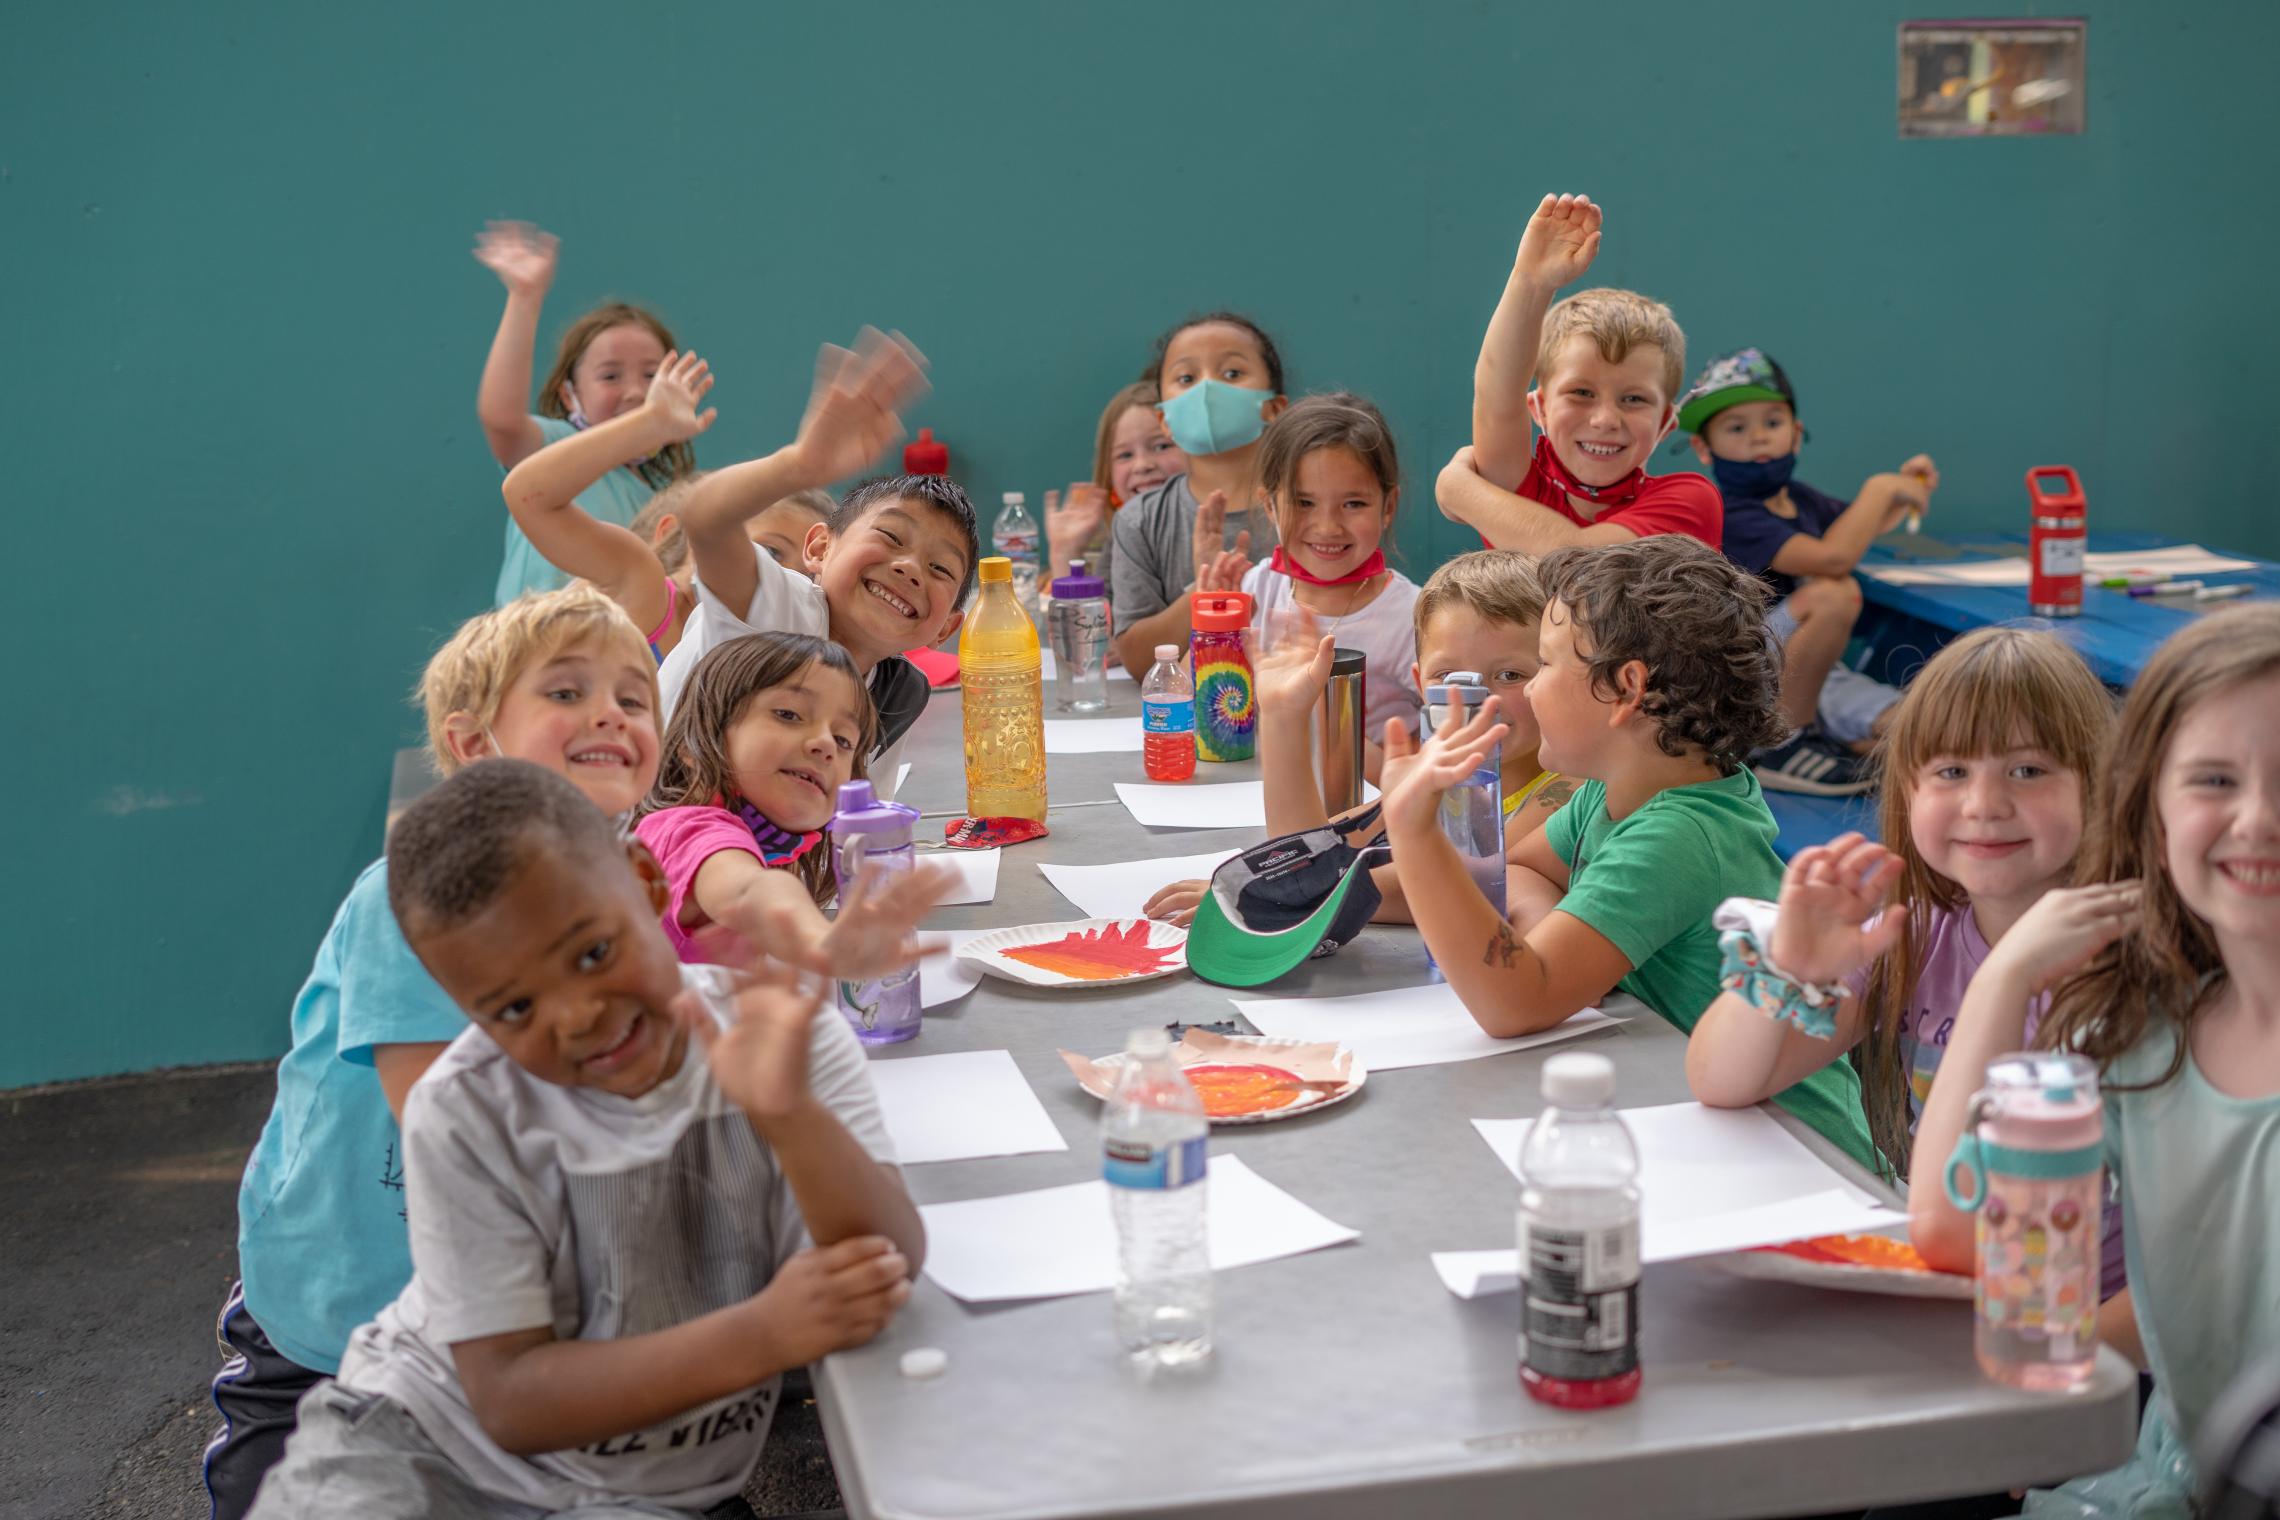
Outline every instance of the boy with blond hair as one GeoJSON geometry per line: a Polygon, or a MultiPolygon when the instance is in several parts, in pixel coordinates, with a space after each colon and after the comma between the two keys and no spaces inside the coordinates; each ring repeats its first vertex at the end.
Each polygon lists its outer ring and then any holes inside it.
{"type": "MultiPolygon", "coordinates": [[[[277,1097],[240,1183],[239,1282],[226,1298],[216,1331],[232,1354],[212,1383],[223,1425],[205,1451],[204,1474],[217,1520],[243,1517],[292,1430],[298,1398],[338,1365],[352,1332],[396,1296],[411,1275],[398,1116],[413,1082],[465,1026],[464,1017],[413,956],[389,909],[385,858],[364,869],[335,915],[291,1013],[291,1048],[279,1065],[277,1097]]],[[[639,629],[613,600],[588,586],[523,596],[467,622],[431,660],[419,686],[433,764],[446,776],[493,755],[531,761],[568,778],[603,815],[628,815],[654,782],[659,756],[655,663],[639,629]]]]}
{"type": "MultiPolygon", "coordinates": [[[[1526,686],[1542,764],[1581,781],[1572,800],[1509,854],[1508,915],[1499,915],[1438,823],[1442,794],[1474,770],[1486,745],[1507,736],[1497,697],[1470,723],[1435,734],[1422,746],[1389,730],[1382,813],[1409,911],[1450,985],[1485,1032],[1502,1038],[1548,1030],[1619,986],[1684,1032],[1718,996],[1721,958],[1711,913],[1727,897],[1777,894],[1783,867],[1772,846],[1777,828],[1746,760],[1781,731],[1775,692],[1776,658],[1763,633],[1764,588],[1715,552],[1683,535],[1660,536],[1554,552],[1538,565],[1546,593],[1539,670],[1526,686]]],[[[1841,1061],[1824,1067],[1774,1099],[1867,1166],[1875,1166],[1854,1071],[1841,1061]]]]}
{"type": "Polygon", "coordinates": [[[1474,528],[1490,546],[1540,553],[1675,532],[1720,547],[1722,508],[1716,487],[1697,473],[1648,476],[1644,469],[1654,448],[1672,429],[1685,360],[1683,335],[1666,305],[1631,291],[1607,288],[1583,290],[1553,305],[1556,289],[1588,272],[1600,245],[1602,212],[1586,195],[1546,195],[1525,229],[1507,285],[1488,327],[1476,366],[1472,445],[1455,455],[1436,485],[1443,515],[1474,528]]]}

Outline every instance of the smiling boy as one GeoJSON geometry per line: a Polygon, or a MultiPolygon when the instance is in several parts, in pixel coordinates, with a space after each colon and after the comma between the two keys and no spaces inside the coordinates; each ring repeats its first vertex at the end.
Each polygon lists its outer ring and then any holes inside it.
{"type": "Polygon", "coordinates": [[[1721,542],[1722,510],[1717,490],[1700,474],[1646,475],[1644,465],[1675,420],[1674,403],[1684,372],[1684,337],[1666,305],[1629,291],[1606,288],[1581,291],[1553,305],[1555,291],[1588,271],[1600,246],[1602,212],[1586,196],[1546,196],[1529,221],[1476,363],[1472,445],[1455,455],[1436,483],[1443,515],[1474,528],[1489,546],[1538,553],[1667,533],[1687,534],[1717,549],[1721,542]]]}
{"type": "Polygon", "coordinates": [[[853,352],[826,346],[806,416],[794,441],[771,454],[714,472],[692,489],[680,512],[695,571],[697,608],[658,675],[668,720],[697,661],[721,642],[759,632],[791,632],[827,637],[846,648],[867,680],[880,720],[870,770],[883,796],[894,786],[901,741],[926,705],[929,683],[901,652],[936,645],[957,630],[980,556],[973,506],[961,487],[941,476],[898,476],[867,481],[848,492],[825,522],[810,526],[801,545],[805,575],[784,567],[746,535],[747,521],[785,498],[858,472],[875,462],[901,432],[896,409],[924,391],[923,357],[902,340],[867,331],[853,352]]]}

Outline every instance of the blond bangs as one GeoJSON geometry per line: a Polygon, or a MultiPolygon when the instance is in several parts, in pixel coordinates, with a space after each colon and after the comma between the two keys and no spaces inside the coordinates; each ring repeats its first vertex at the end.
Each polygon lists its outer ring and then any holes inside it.
{"type": "Polygon", "coordinates": [[[508,689],[524,671],[590,639],[614,643],[646,672],[652,713],[658,709],[656,662],[644,636],[617,602],[582,581],[557,591],[528,593],[505,605],[468,620],[429,661],[413,697],[424,710],[431,754],[438,771],[447,776],[459,768],[448,741],[448,718],[464,712],[486,729],[495,721],[508,689]]]}

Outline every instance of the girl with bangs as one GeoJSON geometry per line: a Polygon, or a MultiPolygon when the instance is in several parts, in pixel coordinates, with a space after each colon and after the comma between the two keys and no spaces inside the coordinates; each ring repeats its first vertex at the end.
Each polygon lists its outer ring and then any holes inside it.
{"type": "MultiPolygon", "coordinates": [[[[1688,1045],[1688,1080],[1697,1099],[1714,1107],[1757,1104],[1855,1050],[1871,1137],[1895,1171],[1905,1164],[1924,1103],[1953,1032],[1966,987],[1993,947],[2044,894],[2069,882],[2083,836],[2085,800],[2113,729],[2113,699],[2076,653],[2050,633],[2012,626],[1975,630],[1939,651],[1910,685],[1880,743],[1882,845],[1853,832],[1800,852],[1787,866],[1778,905],[1728,903],[1718,917],[1781,983],[1821,989],[1823,1005],[1803,1010],[1763,995],[1764,980],[1722,993],[1696,1026],[1688,1045]]],[[[2118,1234],[2109,1237],[2107,1295],[2122,1287],[2118,1234]]]]}
{"type": "Polygon", "coordinates": [[[2194,1447],[2223,1391],[2280,1353],[2280,815],[2280,607],[2269,603],[2212,613],[2168,639],[2144,668],[2125,702],[2110,761],[2103,769],[2079,887],[2050,892],[2020,919],[1973,979],[1918,1132],[1910,1210],[1911,1240],[1931,1263],[1969,1271],[1975,1254],[1974,1219],[1950,1203],[1938,1179],[1968,1119],[1972,1093],[1991,1059],[2027,1044],[2086,1055],[2101,1069],[2105,1160],[2129,1218],[2130,1334],[2114,1337],[2109,1303],[2098,1328],[2152,1371],[2155,1385],[2131,1463],[2026,1497],[2026,1515],[2189,1515],[2199,1512],[2194,1447]]]}

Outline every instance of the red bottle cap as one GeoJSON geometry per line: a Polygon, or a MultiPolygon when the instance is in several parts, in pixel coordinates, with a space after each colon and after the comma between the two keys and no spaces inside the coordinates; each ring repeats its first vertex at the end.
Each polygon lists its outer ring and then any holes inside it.
{"type": "Polygon", "coordinates": [[[1252,620],[1253,610],[1252,599],[1247,592],[1197,592],[1191,594],[1191,624],[1197,632],[1236,632],[1248,627],[1252,620]]]}
{"type": "Polygon", "coordinates": [[[903,457],[904,473],[914,475],[947,475],[949,466],[949,452],[946,445],[934,439],[930,428],[922,428],[917,438],[905,446],[903,457]]]}

